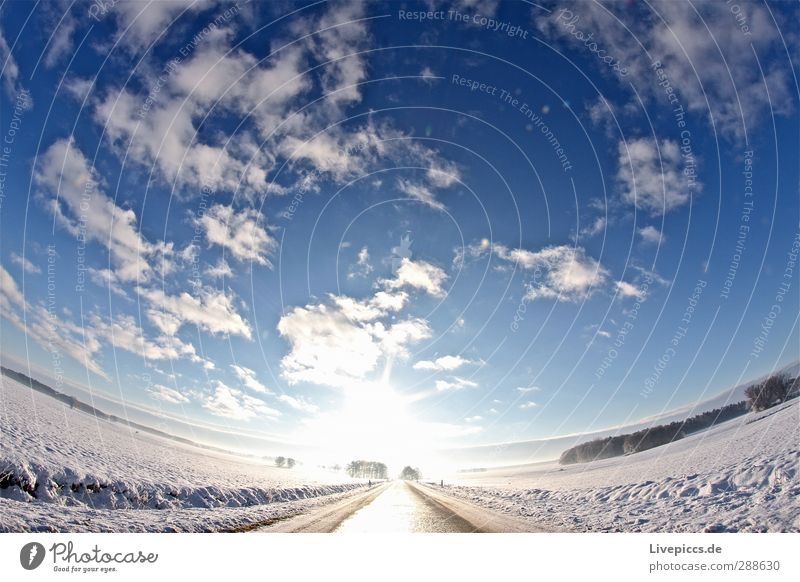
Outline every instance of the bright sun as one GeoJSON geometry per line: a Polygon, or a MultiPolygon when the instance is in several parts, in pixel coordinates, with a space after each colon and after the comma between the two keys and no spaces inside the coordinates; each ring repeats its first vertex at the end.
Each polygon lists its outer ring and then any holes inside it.
{"type": "Polygon", "coordinates": [[[395,391],[387,381],[364,382],[347,390],[341,408],[322,415],[308,424],[303,432],[304,439],[320,445],[326,457],[344,462],[355,459],[374,460],[387,463],[393,473],[404,465],[422,463],[424,458],[429,456],[433,438],[428,426],[413,417],[408,408],[408,399],[395,391]]]}

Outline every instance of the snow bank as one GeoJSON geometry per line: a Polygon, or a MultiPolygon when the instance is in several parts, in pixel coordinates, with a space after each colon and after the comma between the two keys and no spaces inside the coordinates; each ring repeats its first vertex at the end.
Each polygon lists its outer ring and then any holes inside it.
{"type": "Polygon", "coordinates": [[[285,488],[261,487],[234,488],[211,485],[205,486],[195,486],[166,482],[140,481],[136,479],[85,474],[76,469],[69,467],[54,470],[36,463],[17,463],[4,459],[0,463],[0,497],[25,502],[33,501],[114,509],[172,509],[228,507],[245,507],[267,503],[293,501],[337,493],[342,493],[361,486],[357,483],[322,485],[306,485],[285,488]]]}

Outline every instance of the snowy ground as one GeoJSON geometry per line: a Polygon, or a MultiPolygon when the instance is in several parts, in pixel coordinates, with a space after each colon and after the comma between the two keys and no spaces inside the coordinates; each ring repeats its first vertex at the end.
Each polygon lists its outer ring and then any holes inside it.
{"type": "Polygon", "coordinates": [[[795,401],[758,414],[749,414],[671,444],[626,457],[619,457],[586,464],[561,466],[554,462],[452,475],[443,491],[455,497],[526,519],[535,524],[559,529],[583,531],[800,531],[800,475],[797,470],[800,459],[800,402],[795,401]]]}
{"type": "MultiPolygon", "coordinates": [[[[278,520],[346,498],[363,485],[340,474],[296,468],[292,470],[279,469],[257,461],[196,448],[143,433],[75,411],[53,399],[3,377],[0,389],[0,531],[212,531],[242,528],[260,522],[278,520]]],[[[454,475],[445,479],[444,493],[530,522],[532,527],[584,531],[800,531],[800,422],[800,401],[796,401],[758,414],[749,414],[663,447],[628,456],[563,467],[554,462],[454,475]]]]}
{"type": "Polygon", "coordinates": [[[144,433],[73,410],[56,400],[4,377],[0,391],[0,531],[205,531],[236,528],[258,521],[282,518],[309,507],[336,500],[360,488],[361,484],[341,474],[311,470],[298,466],[293,469],[280,469],[258,461],[196,448],[144,433]]]}

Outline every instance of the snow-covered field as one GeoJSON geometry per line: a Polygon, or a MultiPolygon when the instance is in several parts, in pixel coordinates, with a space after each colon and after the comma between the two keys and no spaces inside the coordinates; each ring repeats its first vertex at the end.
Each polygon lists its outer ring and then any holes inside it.
{"type": "Polygon", "coordinates": [[[574,531],[660,531],[681,532],[726,531],[800,531],[800,475],[797,470],[800,459],[800,402],[796,400],[757,414],[751,413],[673,443],[630,456],[607,459],[593,463],[561,466],[553,462],[452,475],[444,493],[548,527],[574,531]]]}
{"type": "MultiPolygon", "coordinates": [[[[363,485],[340,474],[306,468],[278,469],[264,462],[188,446],[89,416],[4,377],[0,389],[0,531],[212,531],[242,528],[260,522],[283,519],[353,494],[363,485]]],[[[522,519],[542,528],[584,531],[800,531],[800,399],[764,412],[743,416],[671,444],[633,455],[584,464],[560,466],[555,462],[455,474],[447,478],[443,493],[522,519]]]]}
{"type": "Polygon", "coordinates": [[[334,501],[362,486],[342,474],[304,468],[280,469],[263,462],[193,447],[144,433],[73,410],[62,403],[3,376],[0,391],[0,531],[204,531],[242,527],[258,521],[287,517],[309,507],[334,501]]]}

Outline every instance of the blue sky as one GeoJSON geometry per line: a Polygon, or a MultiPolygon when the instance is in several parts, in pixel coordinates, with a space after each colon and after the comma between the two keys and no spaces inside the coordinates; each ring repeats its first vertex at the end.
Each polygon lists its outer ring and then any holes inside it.
{"type": "Polygon", "coordinates": [[[797,252],[800,241],[797,5],[793,3],[567,3],[431,2],[425,3],[52,2],[5,1],[0,9],[2,88],[0,331],[3,362],[70,388],[81,387],[170,421],[367,454],[402,441],[409,447],[456,446],[549,437],[622,424],[696,401],[795,361],[800,353],[797,252]]]}

